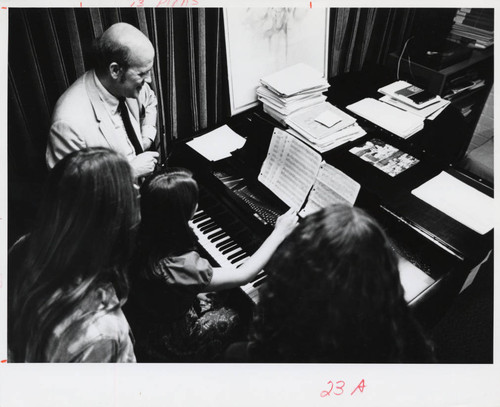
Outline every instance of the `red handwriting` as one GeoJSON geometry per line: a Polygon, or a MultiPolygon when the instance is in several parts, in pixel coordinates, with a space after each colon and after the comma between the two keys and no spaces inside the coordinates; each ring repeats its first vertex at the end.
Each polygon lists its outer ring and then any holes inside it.
{"type": "Polygon", "coordinates": [[[1,360],[0,363],[5,363],[8,361],[6,360],[1,360]]]}
{"type": "Polygon", "coordinates": [[[157,7],[168,7],[181,6],[181,7],[185,6],[190,7],[194,6],[198,6],[199,3],[198,0],[160,0],[156,6],[157,7]]]}
{"type": "MultiPolygon", "coordinates": [[[[324,390],[320,392],[320,397],[324,398],[332,395],[339,396],[344,393],[344,388],[346,384],[343,380],[339,380],[335,382],[335,384],[331,381],[326,382],[330,386],[329,390],[324,390]]],[[[366,386],[364,379],[363,378],[350,394],[352,396],[357,390],[362,394],[366,386]]]]}
{"type": "Polygon", "coordinates": [[[312,0],[310,3],[310,8],[312,8],[312,0]]]}
{"type": "Polygon", "coordinates": [[[137,5],[135,1],[131,4],[131,7],[135,7],[133,6],[140,7],[144,7],[144,0],[139,0],[137,3],[137,5]]]}

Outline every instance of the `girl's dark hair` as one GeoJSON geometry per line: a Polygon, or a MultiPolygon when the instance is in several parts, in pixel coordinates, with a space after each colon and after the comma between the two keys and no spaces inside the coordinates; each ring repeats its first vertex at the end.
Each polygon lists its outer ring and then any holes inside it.
{"type": "Polygon", "coordinates": [[[40,204],[38,226],[24,241],[21,248],[13,247],[12,261],[19,266],[9,270],[9,306],[9,347],[18,361],[44,361],[47,342],[55,327],[63,320],[77,310],[79,305],[99,284],[112,282],[122,305],[126,300],[128,293],[128,281],[125,269],[134,245],[134,232],[139,222],[139,212],[137,192],[134,188],[132,170],[126,159],[119,154],[106,148],[88,148],[68,155],[56,165],[49,175],[44,196],[40,204]]]}
{"type": "Polygon", "coordinates": [[[182,168],[172,168],[163,172],[155,174],[145,181],[141,188],[141,224],[139,232],[139,245],[138,258],[142,261],[146,261],[150,264],[154,264],[160,259],[167,256],[181,254],[194,247],[196,238],[188,223],[197,205],[198,199],[198,186],[190,171],[182,168]]]}
{"type": "Polygon", "coordinates": [[[255,316],[253,330],[254,356],[257,360],[277,362],[397,362],[428,361],[432,353],[418,325],[410,313],[399,278],[398,261],[385,233],[375,220],[360,209],[336,204],[307,217],[280,246],[266,267],[269,277],[255,316]]]}

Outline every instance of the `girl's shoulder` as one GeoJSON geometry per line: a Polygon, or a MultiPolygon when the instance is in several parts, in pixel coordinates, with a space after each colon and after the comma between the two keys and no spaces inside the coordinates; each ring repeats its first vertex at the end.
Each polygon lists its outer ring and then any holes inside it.
{"type": "Polygon", "coordinates": [[[193,286],[197,285],[204,286],[209,284],[212,278],[213,273],[213,269],[209,261],[201,256],[197,251],[193,250],[179,255],[164,257],[155,264],[153,268],[153,274],[168,284],[179,285],[193,286]]]}

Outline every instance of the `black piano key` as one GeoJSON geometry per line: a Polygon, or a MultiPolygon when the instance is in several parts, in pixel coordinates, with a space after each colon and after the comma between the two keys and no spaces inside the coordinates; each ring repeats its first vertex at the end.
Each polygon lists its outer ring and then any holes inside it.
{"type": "Polygon", "coordinates": [[[221,253],[224,254],[228,253],[239,247],[237,243],[234,243],[228,246],[224,249],[221,250],[221,253]]]}
{"type": "Polygon", "coordinates": [[[210,217],[208,214],[204,213],[194,219],[194,217],[192,220],[193,224],[199,224],[199,223],[207,220],[211,218],[210,217]]]}
{"type": "Polygon", "coordinates": [[[212,242],[216,241],[217,239],[221,238],[226,235],[226,232],[222,229],[215,232],[214,232],[207,236],[207,239],[211,241],[212,242]]]}
{"type": "MultiPolygon", "coordinates": [[[[219,251],[221,251],[234,244],[234,241],[230,235],[229,238],[225,240],[225,242],[219,246],[218,247],[219,251]]],[[[217,248],[217,245],[216,246],[217,248]]]]}
{"type": "Polygon", "coordinates": [[[231,261],[230,259],[231,263],[235,264],[239,261],[248,256],[248,255],[244,250],[243,252],[232,260],[231,261]]]}
{"type": "Polygon", "coordinates": [[[192,219],[193,224],[194,223],[197,223],[200,219],[204,218],[208,218],[208,216],[205,212],[201,211],[200,213],[194,215],[192,219]]]}
{"type": "Polygon", "coordinates": [[[263,276],[253,282],[252,285],[255,287],[257,287],[263,283],[264,283],[267,277],[267,276],[265,273],[263,276]]]}
{"type": "Polygon", "coordinates": [[[216,249],[217,247],[220,251],[221,246],[223,246],[227,244],[228,242],[232,241],[231,237],[228,236],[227,238],[221,241],[216,244],[216,249]]]}
{"type": "Polygon", "coordinates": [[[200,229],[205,226],[213,222],[214,221],[210,218],[201,222],[196,225],[198,229],[200,229]]]}
{"type": "Polygon", "coordinates": [[[212,221],[208,223],[201,227],[201,226],[197,228],[201,231],[201,232],[205,234],[205,230],[206,230],[212,227],[213,226],[217,226],[215,222],[212,219],[212,221]]]}
{"type": "Polygon", "coordinates": [[[230,261],[234,259],[244,253],[245,253],[244,250],[241,249],[239,250],[235,253],[234,253],[227,257],[228,260],[230,261]]]}
{"type": "Polygon", "coordinates": [[[224,239],[228,237],[227,234],[224,233],[213,237],[213,238],[209,240],[214,244],[216,244],[224,239]]]}
{"type": "Polygon", "coordinates": [[[215,222],[213,225],[209,226],[206,227],[201,230],[205,235],[219,228],[219,227],[215,222]]]}

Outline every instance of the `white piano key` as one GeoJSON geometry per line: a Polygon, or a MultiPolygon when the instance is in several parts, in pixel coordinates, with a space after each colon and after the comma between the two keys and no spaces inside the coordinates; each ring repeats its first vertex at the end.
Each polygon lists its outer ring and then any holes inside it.
{"type": "MultiPolygon", "coordinates": [[[[188,222],[198,239],[199,243],[221,267],[236,268],[240,266],[247,261],[250,256],[246,256],[233,264],[228,258],[234,254],[239,253],[236,258],[242,255],[245,249],[239,246],[230,236],[226,234],[217,239],[213,242],[207,237],[211,235],[225,230],[219,226],[214,229],[209,226],[217,223],[201,209],[195,213],[196,220],[188,222]],[[200,224],[202,229],[210,228],[208,232],[200,230],[200,224]],[[221,252],[226,251],[225,254],[221,252]]],[[[253,281],[240,287],[255,304],[259,301],[259,297],[258,289],[253,284],[256,280],[258,281],[265,277],[265,273],[262,269],[253,281]]]]}

